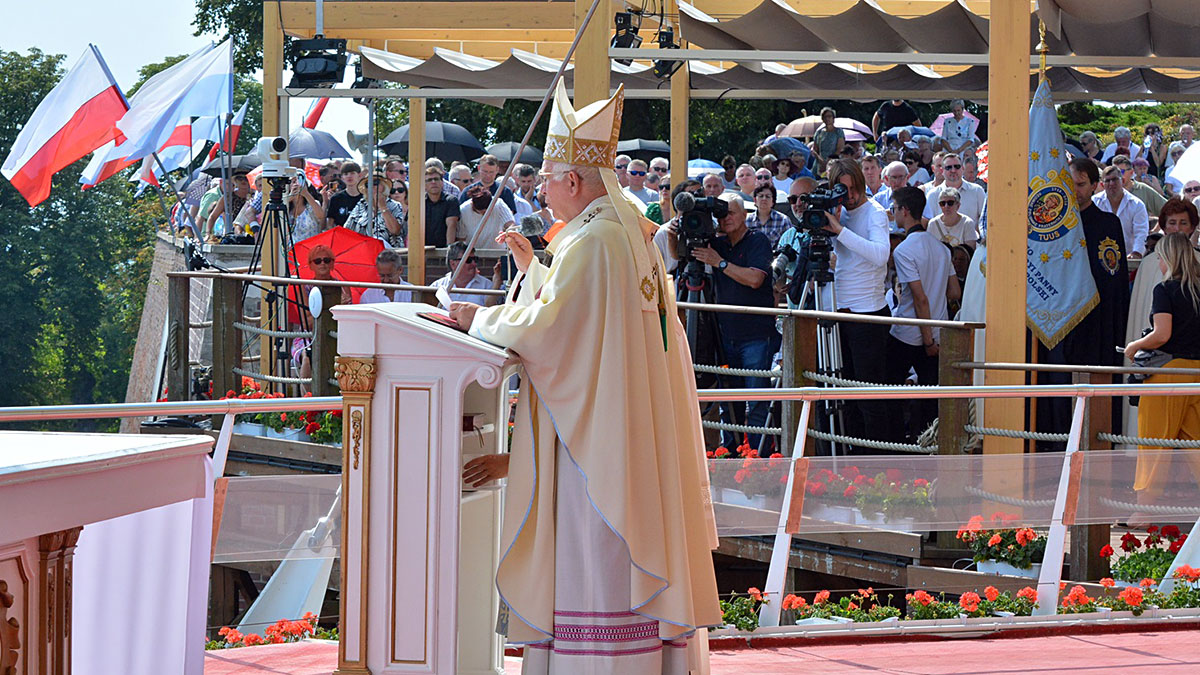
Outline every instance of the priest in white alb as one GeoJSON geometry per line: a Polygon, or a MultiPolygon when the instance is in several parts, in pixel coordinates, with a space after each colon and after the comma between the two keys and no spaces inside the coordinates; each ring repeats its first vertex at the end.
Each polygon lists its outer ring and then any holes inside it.
{"type": "Polygon", "coordinates": [[[523,673],[632,675],[699,672],[707,658],[700,628],[722,624],[711,554],[716,540],[692,366],[684,331],[677,317],[673,288],[651,236],[656,229],[623,194],[613,171],[624,91],[574,112],[560,82],[552,110],[543,164],[549,202],[556,217],[567,223],[546,248],[553,257],[549,268],[535,259],[526,239],[513,231],[500,235],[521,270],[504,304],[486,308],[454,302],[450,313],[471,335],[515,352],[524,367],[513,435],[497,587],[506,609],[508,642],[525,646],[523,673]]]}

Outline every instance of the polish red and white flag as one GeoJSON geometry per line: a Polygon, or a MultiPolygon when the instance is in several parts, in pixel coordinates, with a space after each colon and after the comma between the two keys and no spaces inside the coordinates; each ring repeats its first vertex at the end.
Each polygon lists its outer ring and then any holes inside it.
{"type": "Polygon", "coordinates": [[[41,102],[30,119],[25,123],[0,171],[26,199],[32,207],[49,197],[53,175],[94,150],[119,137],[120,132],[114,124],[128,111],[128,105],[97,48],[90,44],[85,53],[41,102]]]}

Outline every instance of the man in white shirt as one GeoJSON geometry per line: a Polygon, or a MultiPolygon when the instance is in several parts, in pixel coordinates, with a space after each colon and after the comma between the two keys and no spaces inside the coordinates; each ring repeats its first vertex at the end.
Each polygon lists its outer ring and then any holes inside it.
{"type": "MultiPolygon", "coordinates": [[[[375,262],[380,283],[407,285],[402,276],[402,257],[395,249],[385,249],[379,253],[375,262]]],[[[403,290],[387,290],[375,288],[364,289],[359,301],[360,304],[370,304],[390,302],[413,302],[412,292],[403,290]]]]}
{"type": "MultiPolygon", "coordinates": [[[[896,224],[907,232],[892,254],[900,290],[893,316],[924,319],[947,320],[947,299],[957,300],[961,295],[949,248],[925,230],[920,220],[925,208],[925,194],[917,188],[905,187],[893,192],[893,211],[896,224]]],[[[938,385],[938,329],[927,327],[894,325],[890,327],[887,350],[887,380],[889,384],[904,384],[910,369],[915,370],[919,385],[938,385]]],[[[914,401],[909,427],[905,433],[903,408],[908,402],[896,401],[892,416],[892,439],[898,441],[914,439],[922,433],[937,415],[937,402],[933,399],[914,401]]]]}
{"type": "Polygon", "coordinates": [[[1148,213],[1144,203],[1124,188],[1120,169],[1115,166],[1110,166],[1105,168],[1102,174],[1103,191],[1092,196],[1092,202],[1103,211],[1117,215],[1121,222],[1124,235],[1124,243],[1123,250],[1128,251],[1128,258],[1141,258],[1145,252],[1146,237],[1149,233],[1148,213]]]}
{"type": "MultiPolygon", "coordinates": [[[[467,248],[465,242],[455,242],[447,248],[447,263],[450,269],[447,274],[433,282],[432,286],[436,288],[493,289],[499,289],[501,285],[501,269],[499,261],[494,268],[494,274],[491,282],[478,272],[478,258],[473,254],[467,258],[465,264],[459,265],[467,248]],[[452,284],[450,277],[457,268],[458,272],[452,284]]],[[[456,292],[452,292],[449,297],[456,302],[468,302],[484,306],[488,306],[500,303],[504,298],[499,295],[488,295],[456,292]]]]}
{"type": "Polygon", "coordinates": [[[702,187],[704,196],[718,196],[724,192],[723,181],[719,174],[714,174],[710,173],[705,175],[702,181],[702,187]]]}
{"type": "Polygon", "coordinates": [[[938,187],[932,188],[925,193],[927,202],[922,217],[925,224],[932,218],[939,214],[938,201],[942,190],[946,187],[954,187],[960,192],[960,203],[959,212],[968,217],[975,223],[980,223],[985,207],[987,194],[985,190],[977,185],[963,180],[963,162],[961,156],[955,153],[946,153],[943,158],[942,168],[945,179],[938,187]]]}
{"type": "Polygon", "coordinates": [[[474,236],[476,230],[483,226],[484,231],[475,241],[477,248],[489,248],[495,246],[495,239],[501,232],[514,224],[514,215],[503,200],[498,199],[486,223],[482,221],[489,204],[492,200],[492,196],[485,187],[477,184],[471,186],[466,193],[467,200],[461,205],[460,226],[469,239],[474,236]]]}
{"type": "MultiPolygon", "coordinates": [[[[1195,131],[1193,126],[1189,124],[1180,125],[1179,132],[1180,140],[1171,144],[1172,149],[1177,143],[1184,151],[1191,146],[1195,139],[1195,131]]],[[[1169,154],[1165,166],[1168,169],[1172,168],[1182,152],[1178,154],[1169,154]]]]}
{"type": "Polygon", "coordinates": [[[872,196],[872,200],[881,206],[887,213],[889,221],[893,219],[891,211],[893,191],[906,186],[909,174],[905,164],[899,161],[892,161],[883,170],[883,179],[884,185],[872,196]]]}
{"type": "Polygon", "coordinates": [[[881,160],[876,155],[866,155],[860,162],[866,183],[866,194],[868,198],[873,197],[875,193],[883,189],[882,170],[881,160]]]}
{"type": "MultiPolygon", "coordinates": [[[[830,185],[840,183],[848,189],[844,208],[837,214],[829,213],[827,229],[833,236],[833,251],[836,257],[834,291],[837,311],[878,316],[891,316],[885,297],[885,280],[890,247],[887,216],[881,206],[865,196],[865,180],[858,162],[851,159],[840,159],[829,162],[830,185]]],[[[843,362],[843,376],[854,380],[880,382],[886,370],[887,325],[846,321],[839,324],[843,362]]],[[[847,421],[848,435],[870,439],[883,439],[888,431],[887,408],[882,401],[860,401],[856,407],[861,418],[849,414],[847,421]]]]}
{"type": "Polygon", "coordinates": [[[744,201],[753,201],[753,192],[757,184],[756,173],[755,169],[749,164],[742,164],[737,169],[735,175],[735,181],[738,189],[730,191],[735,193],[744,201]]]}
{"type": "Polygon", "coordinates": [[[1114,131],[1114,136],[1115,142],[1110,144],[1106,147],[1101,159],[1101,164],[1110,164],[1113,157],[1119,154],[1127,155],[1131,160],[1139,157],[1144,149],[1142,146],[1132,146],[1132,133],[1127,127],[1119,126],[1114,131]]]}

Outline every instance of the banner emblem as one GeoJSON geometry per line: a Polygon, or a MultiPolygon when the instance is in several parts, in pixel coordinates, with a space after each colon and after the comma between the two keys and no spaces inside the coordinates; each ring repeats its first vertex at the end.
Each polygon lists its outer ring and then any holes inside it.
{"type": "Polygon", "coordinates": [[[1029,239],[1036,242],[1052,242],[1063,236],[1078,223],[1078,218],[1074,211],[1068,208],[1073,197],[1062,185],[1059,173],[1051,170],[1045,178],[1036,175],[1031,181],[1027,215],[1029,226],[1028,235],[1029,239]]]}
{"type": "Polygon", "coordinates": [[[1103,266],[1111,276],[1117,274],[1119,268],[1121,253],[1116,241],[1107,237],[1100,242],[1098,249],[1097,255],[1103,266]]]}

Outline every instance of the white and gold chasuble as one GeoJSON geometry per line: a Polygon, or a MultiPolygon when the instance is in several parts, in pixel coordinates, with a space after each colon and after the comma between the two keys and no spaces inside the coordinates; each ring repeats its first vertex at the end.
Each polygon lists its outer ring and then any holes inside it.
{"type": "MultiPolygon", "coordinates": [[[[607,195],[594,201],[566,226],[547,247],[554,259],[548,268],[535,259],[526,274],[515,279],[506,304],[478,310],[469,334],[517,353],[524,367],[513,437],[497,585],[508,610],[508,640],[515,644],[545,642],[555,635],[555,518],[560,458],[574,464],[584,480],[586,502],[628,549],[630,611],[657,623],[657,637],[665,642],[687,636],[698,627],[722,624],[710,551],[717,546],[692,365],[684,330],[677,317],[673,288],[664,274],[661,256],[646,234],[649,229],[619,196],[616,204],[607,195]]],[[[602,171],[606,184],[616,182],[610,168],[602,171]]]]}

